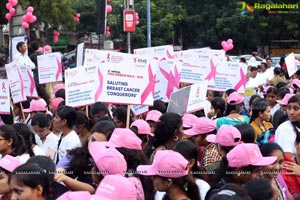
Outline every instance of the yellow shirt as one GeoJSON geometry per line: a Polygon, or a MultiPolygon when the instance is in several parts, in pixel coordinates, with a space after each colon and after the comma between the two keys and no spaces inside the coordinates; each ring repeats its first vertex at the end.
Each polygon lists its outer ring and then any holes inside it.
{"type": "Polygon", "coordinates": [[[262,130],[259,126],[255,121],[252,121],[250,124],[253,128],[255,132],[255,142],[256,140],[258,135],[268,130],[274,126],[269,122],[267,122],[263,121],[263,125],[265,130],[262,130]]]}

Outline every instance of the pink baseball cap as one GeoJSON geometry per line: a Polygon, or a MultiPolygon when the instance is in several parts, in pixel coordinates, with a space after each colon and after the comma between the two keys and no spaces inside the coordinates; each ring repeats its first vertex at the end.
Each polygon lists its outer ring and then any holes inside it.
{"type": "Polygon", "coordinates": [[[52,111],[56,111],[59,104],[63,101],[64,101],[64,99],[60,97],[56,97],[58,98],[54,98],[52,101],[52,111]]]}
{"type": "Polygon", "coordinates": [[[90,143],[89,146],[89,151],[92,157],[93,158],[98,169],[103,176],[108,175],[120,175],[124,176],[126,172],[127,168],[127,164],[125,159],[124,157],[119,151],[112,147],[108,148],[107,149],[103,143],[104,142],[96,142],[98,141],[90,143]]]}
{"type": "Polygon", "coordinates": [[[188,170],[187,168],[188,162],[180,153],[170,150],[159,150],[155,153],[152,165],[139,165],[137,168],[137,173],[148,176],[158,175],[163,177],[172,178],[177,178],[182,177],[188,174],[188,170]]]}
{"type": "Polygon", "coordinates": [[[132,123],[130,127],[134,127],[133,126],[137,127],[138,131],[138,134],[147,134],[153,136],[155,135],[152,133],[151,132],[151,128],[149,124],[144,120],[137,119],[139,120],[136,120],[132,123]]]}
{"type": "Polygon", "coordinates": [[[288,105],[288,102],[291,97],[295,95],[296,94],[286,94],[282,100],[276,100],[277,103],[281,105],[288,105]]]}
{"type": "Polygon", "coordinates": [[[12,172],[19,166],[22,164],[19,159],[10,155],[5,155],[0,161],[0,167],[7,171],[12,172]]]}
{"type": "Polygon", "coordinates": [[[102,142],[105,144],[109,147],[121,147],[129,149],[138,150],[142,150],[142,145],[141,147],[142,142],[141,140],[134,132],[127,128],[115,128],[108,142],[102,142]]]}
{"type": "Polygon", "coordinates": [[[63,84],[56,84],[53,88],[53,94],[55,94],[58,90],[63,89],[65,89],[65,85],[63,84]]]}
{"type": "Polygon", "coordinates": [[[47,105],[45,101],[46,100],[40,99],[36,100],[32,99],[30,103],[30,107],[28,109],[24,109],[23,112],[27,113],[31,112],[46,111],[47,109],[46,110],[47,105]]]}
{"type": "Polygon", "coordinates": [[[207,141],[212,143],[216,143],[226,147],[232,147],[237,145],[241,143],[241,134],[239,130],[235,127],[230,125],[222,125],[219,130],[218,130],[216,135],[212,134],[208,135],[206,138],[207,141]]]}
{"type": "Polygon", "coordinates": [[[231,105],[236,105],[240,104],[244,101],[244,97],[240,94],[237,92],[232,92],[227,99],[227,103],[231,105]]]}
{"type": "Polygon", "coordinates": [[[273,163],[277,160],[277,156],[273,156],[263,157],[257,144],[247,143],[241,143],[234,147],[226,156],[228,161],[228,165],[231,167],[243,167],[251,165],[256,166],[264,166],[269,165],[273,163]]]}
{"type": "Polygon", "coordinates": [[[100,196],[114,200],[136,200],[137,198],[137,190],[133,182],[131,181],[127,178],[122,176],[116,175],[106,175],[100,183],[97,189],[95,194],[100,196]]]}
{"type": "Polygon", "coordinates": [[[111,199],[105,198],[100,197],[102,196],[96,195],[91,195],[89,192],[85,191],[67,191],[69,192],[65,192],[64,194],[57,198],[57,200],[79,200],[77,199],[86,200],[109,200],[111,199]]]}
{"type": "Polygon", "coordinates": [[[293,89],[300,88],[300,80],[298,79],[293,79],[291,83],[291,85],[293,89]]]}
{"type": "Polygon", "coordinates": [[[156,110],[152,110],[148,112],[146,117],[146,121],[150,121],[159,122],[159,118],[161,117],[162,113],[160,111],[156,110]]]}
{"type": "Polygon", "coordinates": [[[185,113],[182,117],[183,125],[184,128],[192,128],[194,124],[197,119],[197,115],[196,117],[195,115],[186,113],[186,115],[185,113]]]}
{"type": "Polygon", "coordinates": [[[214,130],[216,129],[216,122],[208,118],[204,117],[200,117],[195,120],[194,125],[191,129],[185,130],[184,133],[186,135],[195,136],[193,135],[205,134],[209,133],[214,130]]]}

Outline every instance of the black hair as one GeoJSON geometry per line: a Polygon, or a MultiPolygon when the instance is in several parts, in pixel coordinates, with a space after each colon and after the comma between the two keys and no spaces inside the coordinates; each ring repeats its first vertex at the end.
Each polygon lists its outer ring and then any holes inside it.
{"type": "Polygon", "coordinates": [[[237,112],[241,112],[240,111],[242,108],[243,103],[235,105],[232,105],[228,103],[227,102],[225,111],[224,115],[227,116],[233,111],[236,110],[237,112]]]}
{"type": "Polygon", "coordinates": [[[32,41],[30,45],[32,50],[34,51],[38,50],[39,46],[40,48],[40,43],[37,41],[33,41],[33,43],[32,41]]]}
{"type": "Polygon", "coordinates": [[[275,75],[280,75],[281,71],[282,73],[281,68],[277,67],[276,67],[275,67],[273,71],[275,75]]]}
{"type": "Polygon", "coordinates": [[[165,113],[167,110],[167,108],[166,103],[161,100],[156,100],[153,102],[153,106],[151,106],[149,107],[149,111],[152,110],[157,110],[161,112],[161,113],[165,113]]]}
{"type": "Polygon", "coordinates": [[[228,97],[231,93],[236,92],[236,90],[234,89],[227,89],[225,92],[228,97]]]}
{"type": "Polygon", "coordinates": [[[205,200],[251,200],[251,199],[247,193],[242,187],[241,185],[233,183],[228,183],[219,188],[212,188],[208,191],[206,195],[205,200]]]}
{"type": "Polygon", "coordinates": [[[198,178],[203,178],[199,172],[200,171],[198,165],[197,160],[198,162],[198,148],[193,142],[184,140],[182,141],[178,141],[175,145],[173,149],[175,151],[181,154],[185,159],[189,161],[189,160],[194,159],[194,164],[191,169],[191,171],[192,175],[198,178]]]}
{"type": "MultiPolygon", "coordinates": [[[[125,124],[126,124],[127,116],[127,106],[121,106],[117,107],[116,109],[114,109],[113,113],[113,117],[117,118],[120,121],[125,124]]],[[[129,123],[130,125],[133,121],[133,115],[132,111],[130,111],[130,116],[129,123]]]]}
{"type": "Polygon", "coordinates": [[[51,182],[48,176],[46,171],[39,166],[38,164],[34,163],[26,163],[16,168],[9,178],[9,183],[13,180],[15,180],[17,184],[17,185],[22,186],[24,185],[34,189],[39,185],[42,186],[43,190],[42,191],[42,195],[45,199],[50,200],[54,199],[50,189],[51,185],[51,182]]]}
{"type": "Polygon", "coordinates": [[[243,57],[241,57],[240,60],[240,62],[245,63],[246,63],[246,59],[243,57]]]}
{"type": "Polygon", "coordinates": [[[168,141],[174,137],[175,133],[182,125],[182,119],[179,114],[173,113],[165,113],[159,118],[160,122],[157,125],[157,126],[154,133],[153,142],[153,146],[156,147],[163,145],[168,141]]]}
{"type": "Polygon", "coordinates": [[[47,107],[49,107],[50,101],[50,97],[48,93],[47,92],[45,87],[41,85],[37,85],[36,88],[39,98],[40,97],[45,100],[45,101],[47,105],[47,107]]]}
{"type": "Polygon", "coordinates": [[[284,153],[284,152],[280,145],[276,143],[270,142],[271,143],[266,143],[261,146],[260,149],[261,152],[263,156],[271,156],[272,152],[276,150],[278,150],[282,152],[283,155],[284,153]]]}
{"type": "Polygon", "coordinates": [[[50,119],[48,115],[42,112],[37,112],[39,113],[35,113],[31,120],[31,125],[34,126],[36,125],[40,127],[41,128],[45,128],[50,126],[51,124],[51,123],[50,119]]]}
{"type": "Polygon", "coordinates": [[[288,120],[288,117],[287,112],[281,109],[278,109],[274,114],[272,121],[273,126],[275,129],[276,130],[279,126],[279,125],[288,120]]]}
{"type": "Polygon", "coordinates": [[[280,81],[282,82],[278,82],[276,86],[278,89],[284,88],[288,89],[286,87],[288,84],[285,82],[284,82],[280,81]]]}
{"type": "Polygon", "coordinates": [[[211,106],[216,110],[219,110],[219,112],[218,112],[216,117],[219,118],[224,116],[225,106],[226,104],[224,99],[220,97],[218,97],[214,98],[211,102],[211,106]]]}
{"type": "Polygon", "coordinates": [[[130,128],[136,135],[138,137],[142,140],[142,146],[148,142],[149,142],[150,139],[148,134],[139,134],[138,131],[138,127],[136,126],[131,126],[130,128]]]}
{"type": "Polygon", "coordinates": [[[60,97],[64,99],[65,99],[65,89],[59,89],[59,90],[55,92],[55,96],[56,98],[60,97]]]}
{"type": "Polygon", "coordinates": [[[259,95],[255,94],[251,96],[249,102],[249,108],[251,108],[251,107],[255,100],[256,101],[257,99],[261,99],[261,97],[259,95]]]}
{"type": "Polygon", "coordinates": [[[26,152],[31,156],[29,157],[34,156],[34,153],[32,147],[33,144],[36,144],[34,135],[26,124],[20,123],[16,123],[11,126],[16,130],[17,134],[21,135],[23,137],[25,144],[25,152],[26,152]]]}
{"type": "Polygon", "coordinates": [[[145,200],[148,200],[153,199],[154,191],[154,187],[150,176],[143,176],[136,173],[136,170],[137,166],[142,165],[148,165],[150,164],[149,161],[141,150],[136,150],[119,147],[121,148],[117,148],[117,149],[124,157],[127,163],[127,171],[126,176],[134,176],[140,179],[141,182],[143,187],[145,198],[145,200]]]}
{"type": "Polygon", "coordinates": [[[75,121],[77,117],[77,113],[75,109],[73,107],[67,106],[63,106],[58,108],[56,113],[62,120],[65,119],[67,120],[67,127],[71,129],[73,128],[75,121]]]}
{"type": "Polygon", "coordinates": [[[234,126],[240,131],[241,135],[241,141],[244,143],[254,143],[255,141],[255,132],[252,126],[249,124],[243,123],[245,124],[238,124],[234,126]]]}
{"type": "Polygon", "coordinates": [[[105,120],[106,121],[101,121],[97,122],[91,130],[91,133],[97,132],[105,134],[106,137],[108,141],[109,140],[112,134],[112,133],[116,127],[115,123],[114,122],[105,120]]]}
{"type": "Polygon", "coordinates": [[[108,109],[107,105],[104,104],[100,102],[98,102],[94,103],[91,107],[91,114],[92,116],[96,114],[100,111],[104,111],[108,116],[109,114],[109,117],[111,117],[110,113],[108,109]]]}
{"type": "Polygon", "coordinates": [[[273,86],[269,87],[266,93],[267,94],[273,93],[274,94],[277,96],[278,90],[276,87],[271,87],[273,86]]]}
{"type": "Polygon", "coordinates": [[[25,42],[21,41],[17,43],[16,48],[19,52],[19,48],[25,44],[25,42]]]}
{"type": "Polygon", "coordinates": [[[90,131],[90,129],[91,129],[93,125],[92,122],[86,115],[83,111],[77,111],[77,117],[74,123],[74,125],[81,125],[86,128],[86,129],[90,131]]]}
{"type": "Polygon", "coordinates": [[[289,93],[289,90],[286,88],[282,88],[284,89],[279,89],[277,95],[278,99],[283,99],[285,95],[289,93]]]}
{"type": "Polygon", "coordinates": [[[1,126],[0,127],[0,134],[3,138],[7,140],[12,139],[12,145],[11,145],[13,152],[9,154],[12,156],[16,156],[21,155],[25,152],[24,142],[24,138],[23,140],[22,136],[17,134],[15,129],[12,126],[8,125],[3,125],[1,126]]]}
{"type": "Polygon", "coordinates": [[[251,72],[256,71],[257,71],[257,67],[253,66],[251,66],[250,69],[251,72]]]}
{"type": "Polygon", "coordinates": [[[266,99],[261,99],[263,98],[255,100],[251,107],[252,113],[250,122],[254,121],[258,116],[259,118],[259,114],[265,111],[269,105],[269,104],[266,99]]]}
{"type": "Polygon", "coordinates": [[[273,198],[274,192],[270,181],[269,180],[264,178],[265,179],[257,179],[250,181],[244,185],[244,188],[251,198],[252,200],[271,199],[273,198]]]}
{"type": "MultiPolygon", "coordinates": [[[[188,197],[188,199],[193,200],[197,200],[201,199],[200,196],[199,189],[192,176],[188,175],[186,176],[185,176],[177,178],[172,178],[172,182],[175,186],[176,185],[182,189],[188,197]]],[[[169,195],[165,195],[162,200],[169,200],[171,199],[167,196],[169,195]]],[[[170,178],[160,177],[165,180],[166,180],[170,178]]]]}

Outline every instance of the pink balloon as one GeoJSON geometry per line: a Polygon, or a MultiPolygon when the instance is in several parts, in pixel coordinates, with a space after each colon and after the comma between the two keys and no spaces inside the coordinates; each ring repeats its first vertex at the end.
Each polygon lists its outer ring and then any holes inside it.
{"type": "Polygon", "coordinates": [[[22,28],[27,29],[29,28],[29,24],[27,22],[23,22],[22,24],[22,28]]]}
{"type": "Polygon", "coordinates": [[[110,29],[110,27],[108,26],[106,26],[106,31],[109,31],[110,29]]]}
{"type": "Polygon", "coordinates": [[[111,5],[107,5],[106,7],[106,11],[107,13],[111,13],[112,11],[112,6],[111,5]]]}
{"type": "Polygon", "coordinates": [[[27,19],[32,19],[30,18],[34,15],[30,12],[28,12],[26,13],[27,19]]]}
{"type": "Polygon", "coordinates": [[[50,46],[49,45],[45,45],[44,47],[44,51],[47,52],[51,51],[50,50],[50,46]]]}
{"type": "Polygon", "coordinates": [[[31,6],[27,8],[27,12],[33,13],[34,12],[34,8],[31,6]]]}
{"type": "Polygon", "coordinates": [[[78,18],[80,18],[81,15],[79,14],[81,13],[77,13],[76,16],[78,18]]]}
{"type": "Polygon", "coordinates": [[[58,35],[58,31],[54,30],[53,33],[54,36],[57,36],[58,35]]]}
{"type": "Polygon", "coordinates": [[[233,40],[232,39],[228,39],[227,42],[227,43],[232,44],[233,42],[233,40]]]}
{"type": "Polygon", "coordinates": [[[15,8],[11,8],[9,11],[10,14],[13,15],[17,12],[16,11],[15,8]]]}
{"type": "Polygon", "coordinates": [[[135,17],[136,22],[137,21],[139,21],[139,16],[137,14],[135,17]]]}
{"type": "Polygon", "coordinates": [[[43,52],[43,48],[41,47],[39,47],[37,51],[38,52],[43,52]]]}
{"type": "Polygon", "coordinates": [[[227,42],[226,41],[222,41],[221,44],[222,47],[225,51],[225,48],[224,48],[227,44],[227,42]]]}
{"type": "Polygon", "coordinates": [[[139,23],[139,20],[136,20],[135,23],[136,26],[139,25],[140,21],[139,23]]]}
{"type": "Polygon", "coordinates": [[[18,0],[11,0],[10,2],[12,6],[16,6],[18,4],[18,0]]]}
{"type": "Polygon", "coordinates": [[[30,23],[34,23],[37,19],[37,17],[33,15],[30,20],[30,23]]]}
{"type": "Polygon", "coordinates": [[[229,50],[233,49],[234,45],[231,43],[226,45],[228,46],[228,49],[229,50]]]}
{"type": "Polygon", "coordinates": [[[8,11],[9,10],[13,7],[10,3],[6,3],[6,7],[8,11]]]}
{"type": "Polygon", "coordinates": [[[5,16],[5,18],[9,21],[10,21],[12,17],[10,13],[7,13],[5,16]]]}
{"type": "Polygon", "coordinates": [[[110,31],[106,31],[106,36],[110,36],[111,35],[110,31]]]}
{"type": "Polygon", "coordinates": [[[53,40],[54,38],[54,43],[57,43],[58,41],[58,36],[54,36],[53,40]]]}

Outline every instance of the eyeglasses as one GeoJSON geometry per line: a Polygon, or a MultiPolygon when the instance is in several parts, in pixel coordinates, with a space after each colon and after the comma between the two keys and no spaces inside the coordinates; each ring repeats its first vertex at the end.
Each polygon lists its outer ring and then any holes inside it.
{"type": "Polygon", "coordinates": [[[2,140],[6,140],[8,139],[2,138],[0,138],[0,142],[2,140]]]}

